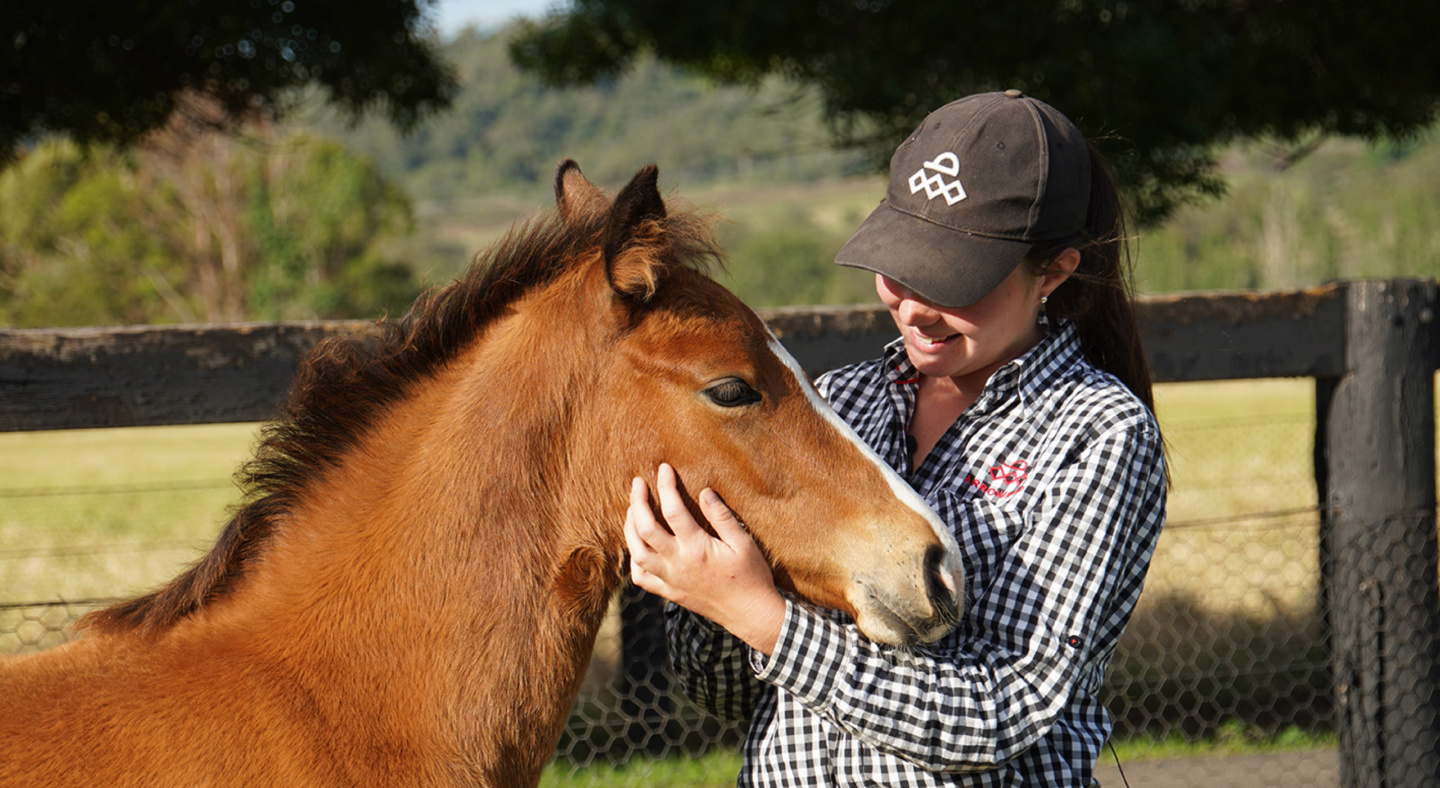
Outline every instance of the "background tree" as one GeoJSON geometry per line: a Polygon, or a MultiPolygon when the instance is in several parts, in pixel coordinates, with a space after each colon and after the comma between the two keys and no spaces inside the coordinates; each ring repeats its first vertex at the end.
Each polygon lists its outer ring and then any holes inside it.
{"type": "Polygon", "coordinates": [[[227,123],[278,114],[301,86],[317,84],[324,98],[354,117],[376,109],[404,128],[449,102],[456,85],[451,70],[439,57],[423,11],[435,0],[147,0],[127,3],[108,0],[8,0],[0,5],[0,167],[14,160],[17,144],[49,132],[65,133],[81,144],[100,142],[130,143],[167,123],[190,95],[200,95],[223,112],[218,116],[227,123]]]}
{"type": "Polygon", "coordinates": [[[177,122],[139,147],[120,152],[110,145],[82,150],[69,140],[43,143],[0,175],[0,325],[32,326],[235,321],[257,319],[373,317],[384,311],[402,311],[422,287],[410,267],[390,259],[387,247],[412,229],[410,200],[379,173],[373,164],[333,141],[259,128],[239,137],[195,130],[177,122]]]}
{"type": "Polygon", "coordinates": [[[976,91],[1017,88],[1060,107],[1111,156],[1143,222],[1155,222],[1188,198],[1221,190],[1213,153],[1216,146],[1242,138],[1270,137],[1300,155],[1326,134],[1403,138],[1433,123],[1440,105],[1440,62],[1431,38],[1440,20],[1440,5],[1430,0],[1310,0],[1169,0],[1154,3],[1119,0],[972,0],[968,2],[885,0],[573,0],[572,5],[518,31],[510,46],[516,62],[554,84],[578,84],[621,72],[641,52],[729,81],[751,82],[776,71],[818,88],[842,139],[868,146],[882,162],[929,110],[976,91]]]}
{"type": "Polygon", "coordinates": [[[173,283],[184,280],[183,238],[152,232],[156,218],[173,199],[171,190],[157,186],[125,165],[121,156],[109,149],[94,149],[87,158],[72,143],[60,142],[39,147],[19,163],[0,174],[0,278],[0,325],[77,325],[145,322],[156,315],[169,316],[165,323],[196,318],[192,302],[176,293],[173,283]]]}

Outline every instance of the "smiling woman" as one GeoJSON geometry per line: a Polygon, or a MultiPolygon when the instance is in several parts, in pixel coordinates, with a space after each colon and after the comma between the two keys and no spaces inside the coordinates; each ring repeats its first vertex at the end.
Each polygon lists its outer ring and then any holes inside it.
{"type": "MultiPolygon", "coordinates": [[[[877,641],[850,611],[816,609],[786,597],[764,565],[764,557],[721,498],[703,492],[699,502],[709,530],[680,502],[679,481],[667,471],[656,487],[663,523],[654,516],[645,482],[633,481],[626,530],[633,582],[670,600],[668,630],[672,662],[688,694],[715,714],[751,720],[739,785],[1087,785],[1111,724],[1098,695],[1113,650],[1137,600],[1163,519],[1167,487],[1163,451],[1122,265],[1123,225],[1113,184],[1074,126],[1056,110],[1015,90],[963,98],[936,110],[894,154],[887,197],[842,249],[836,262],[874,272],[876,290],[903,335],[878,359],[829,372],[816,384],[847,425],[939,513],[961,547],[964,603],[957,627],[930,647],[902,649],[877,641]]],[[[938,594],[945,573],[926,573],[938,594]]]]}
{"type": "Polygon", "coordinates": [[[936,305],[917,292],[882,274],[875,274],[875,288],[901,333],[911,362],[919,374],[920,389],[909,431],[914,441],[911,464],[917,467],[955,421],[980,397],[989,379],[1000,367],[1038,345],[1046,334],[1040,323],[1040,313],[1050,294],[1067,279],[1079,263],[1079,253],[1069,248],[1037,277],[1025,265],[1016,268],[988,294],[965,307],[947,308],[936,305]]]}

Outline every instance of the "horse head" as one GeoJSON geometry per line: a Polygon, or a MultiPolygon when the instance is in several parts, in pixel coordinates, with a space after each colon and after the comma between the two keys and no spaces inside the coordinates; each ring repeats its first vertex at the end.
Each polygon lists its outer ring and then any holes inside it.
{"type": "MultiPolygon", "coordinates": [[[[592,397],[592,406],[613,411],[614,432],[600,436],[595,451],[612,470],[607,485],[619,495],[629,475],[652,478],[661,460],[673,464],[688,492],[713,487],[739,515],[770,560],[779,586],[816,604],[845,611],[871,640],[894,644],[934,641],[958,621],[962,572],[955,538],[926,503],[845,424],[818,394],[803,371],[754,312],[701,271],[681,261],[697,248],[706,249],[706,235],[693,231],[686,215],[670,217],[657,187],[656,168],[645,167],[612,199],[585,179],[574,162],[565,161],[557,172],[555,186],[560,215],[572,226],[592,228],[607,284],[613,346],[592,397]]],[[[622,518],[612,516],[611,526],[618,532],[622,518]]]]}

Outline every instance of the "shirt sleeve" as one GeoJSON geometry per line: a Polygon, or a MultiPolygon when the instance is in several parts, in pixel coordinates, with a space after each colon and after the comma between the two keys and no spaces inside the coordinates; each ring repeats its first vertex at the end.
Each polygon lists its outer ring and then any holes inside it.
{"type": "MultiPolygon", "coordinates": [[[[1117,611],[1116,590],[1124,572],[1144,572],[1163,518],[1165,487],[1164,464],[1158,435],[1148,429],[1115,429],[1092,442],[1061,468],[1025,510],[972,506],[951,496],[936,509],[958,531],[969,562],[977,549],[966,532],[981,526],[1005,535],[1010,544],[997,552],[974,586],[967,577],[968,606],[961,628],[939,648],[896,649],[865,640],[852,625],[791,603],[773,656],[755,655],[754,667],[761,678],[793,694],[803,705],[870,745],[934,772],[992,769],[1026,750],[1049,731],[1068,703],[1092,654],[1092,636],[1117,611]],[[978,513],[992,522],[968,521],[978,513]]],[[[1118,604],[1126,617],[1135,600],[1129,597],[1118,604]]]]}
{"type": "Polygon", "coordinates": [[[705,618],[668,601],[665,606],[666,631],[672,668],[683,692],[702,709],[719,718],[729,720],[748,720],[753,713],[760,694],[768,688],[752,672],[747,662],[749,647],[727,631],[705,618]]]}

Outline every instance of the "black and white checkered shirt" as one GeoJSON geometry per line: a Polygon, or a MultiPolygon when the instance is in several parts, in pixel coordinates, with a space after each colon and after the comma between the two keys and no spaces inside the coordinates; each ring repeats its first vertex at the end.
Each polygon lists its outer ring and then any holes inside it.
{"type": "Polygon", "coordinates": [[[1097,696],[1113,649],[1136,603],[1164,516],[1167,487],[1161,438],[1154,417],[1127,388],[1083,359],[1072,325],[1066,323],[1026,354],[996,371],[979,399],[953,425],[918,468],[910,468],[906,426],[914,409],[918,376],[898,340],[880,359],[833,371],[818,386],[842,417],[920,492],[954,531],[963,553],[967,607],[956,631],[927,648],[897,649],[868,642],[845,616],[790,602],[775,653],[768,659],[698,616],[668,604],[667,623],[673,665],[687,695],[719,716],[751,719],[740,786],[1085,786],[1112,725],[1097,696]]]}

